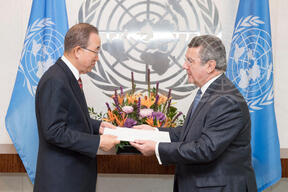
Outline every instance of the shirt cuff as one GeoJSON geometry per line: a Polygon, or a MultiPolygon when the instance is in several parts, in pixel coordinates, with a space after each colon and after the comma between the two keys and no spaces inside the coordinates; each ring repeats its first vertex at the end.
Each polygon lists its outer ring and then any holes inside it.
{"type": "Polygon", "coordinates": [[[162,163],[160,157],[158,148],[159,144],[159,142],[157,142],[155,146],[155,154],[157,158],[159,164],[162,165],[162,163]]]}

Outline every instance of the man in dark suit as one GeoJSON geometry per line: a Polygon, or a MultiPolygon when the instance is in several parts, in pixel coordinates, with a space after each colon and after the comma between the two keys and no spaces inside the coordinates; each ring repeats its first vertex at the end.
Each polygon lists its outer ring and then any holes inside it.
{"type": "Polygon", "coordinates": [[[82,85],[79,78],[80,74],[84,74],[91,71],[98,60],[98,54],[101,44],[97,28],[91,25],[82,23],[73,26],[67,33],[65,37],[64,47],[64,55],[58,59],[56,63],[47,70],[40,80],[36,92],[36,114],[38,126],[39,138],[39,147],[34,191],[47,192],[95,192],[97,173],[97,165],[96,156],[98,148],[106,151],[111,149],[115,144],[119,143],[115,136],[107,135],[102,135],[104,127],[115,128],[112,124],[91,119],[89,115],[85,97],[82,90],[82,85]]]}
{"type": "MultiPolygon", "coordinates": [[[[251,125],[248,107],[244,99],[240,93],[230,80],[225,76],[224,72],[226,69],[226,55],[225,48],[220,39],[214,36],[206,35],[192,38],[185,56],[186,58],[183,67],[187,72],[189,82],[194,84],[199,87],[197,94],[188,112],[187,117],[182,127],[172,128],[158,128],[162,131],[169,131],[171,143],[156,143],[152,141],[136,141],[130,143],[145,155],[149,156],[156,153],[159,163],[164,164],[176,164],[176,170],[174,180],[174,192],[210,191],[217,192],[232,192],[257,191],[255,177],[251,161],[251,149],[250,145],[251,133],[251,125]]],[[[146,125],[142,125],[134,128],[145,129],[153,129],[146,125]]]]}

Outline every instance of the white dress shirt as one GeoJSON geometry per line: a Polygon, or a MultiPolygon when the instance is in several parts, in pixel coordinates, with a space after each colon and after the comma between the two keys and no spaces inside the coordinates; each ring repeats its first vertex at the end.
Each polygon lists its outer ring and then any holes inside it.
{"type": "Polygon", "coordinates": [[[80,74],[77,68],[63,55],[61,58],[71,71],[76,79],[78,82],[78,80],[80,76],[80,74]]]}

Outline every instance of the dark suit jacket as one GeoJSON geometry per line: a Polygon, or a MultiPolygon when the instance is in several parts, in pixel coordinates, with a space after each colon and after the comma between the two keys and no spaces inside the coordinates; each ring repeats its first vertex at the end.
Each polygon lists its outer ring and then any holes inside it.
{"type": "Polygon", "coordinates": [[[77,81],[66,64],[59,58],[57,62],[47,70],[40,80],[36,92],[36,113],[39,136],[39,146],[34,191],[46,192],[95,192],[97,169],[96,154],[98,149],[100,137],[99,134],[99,127],[101,122],[90,119],[85,98],[83,93],[79,86],[77,81]]]}
{"type": "MultiPolygon", "coordinates": [[[[251,125],[248,107],[244,99],[240,93],[230,80],[223,74],[210,85],[202,97],[191,118],[187,118],[184,123],[183,127],[169,128],[169,131],[172,143],[159,143],[159,156],[163,164],[176,164],[176,169],[174,181],[174,192],[191,192],[195,191],[232,192],[257,191],[255,177],[251,162],[251,148],[250,143],[251,133],[251,125]]],[[[190,109],[186,117],[190,116],[190,109]]]]}

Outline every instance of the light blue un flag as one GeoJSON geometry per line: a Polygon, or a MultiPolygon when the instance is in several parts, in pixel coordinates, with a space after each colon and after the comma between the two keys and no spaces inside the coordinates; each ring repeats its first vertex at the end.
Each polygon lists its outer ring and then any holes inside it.
{"type": "Polygon", "coordinates": [[[7,130],[21,159],[33,184],[34,182],[38,149],[38,134],[35,111],[35,93],[38,82],[42,75],[63,53],[64,47],[63,47],[65,35],[68,29],[67,13],[66,10],[65,0],[33,0],[32,8],[24,42],[24,47],[21,54],[21,58],[13,91],[5,121],[7,130]]]}
{"type": "Polygon", "coordinates": [[[278,181],[281,177],[280,149],[277,130],[274,108],[273,73],[272,45],[271,42],[269,0],[240,0],[235,25],[231,47],[228,66],[226,74],[233,82],[245,98],[249,107],[252,124],[252,136],[251,140],[252,150],[252,161],[256,176],[258,190],[261,191],[278,181]]]}

